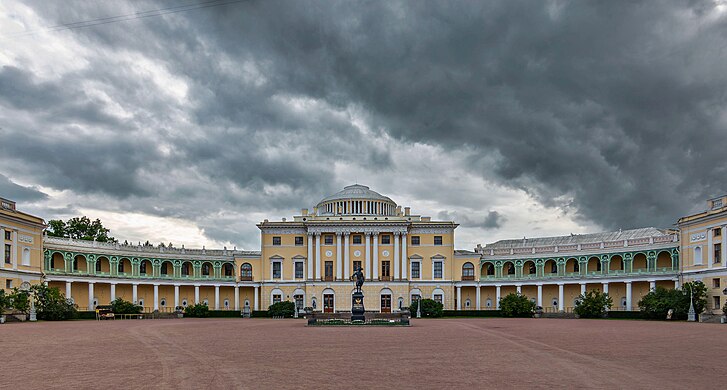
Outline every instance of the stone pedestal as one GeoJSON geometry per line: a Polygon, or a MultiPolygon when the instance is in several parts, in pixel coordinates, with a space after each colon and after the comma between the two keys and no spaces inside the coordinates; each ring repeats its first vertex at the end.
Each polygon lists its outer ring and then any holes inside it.
{"type": "Polygon", "coordinates": [[[365,317],[364,296],[362,292],[355,292],[352,296],[352,301],[351,320],[354,321],[358,320],[365,321],[365,317]]]}

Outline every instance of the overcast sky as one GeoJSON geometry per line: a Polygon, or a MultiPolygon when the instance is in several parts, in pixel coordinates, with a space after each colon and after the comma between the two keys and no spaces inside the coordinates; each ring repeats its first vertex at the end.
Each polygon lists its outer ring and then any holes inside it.
{"type": "Polygon", "coordinates": [[[727,4],[723,1],[681,1],[667,2],[595,1],[377,2],[246,1],[222,5],[205,1],[205,7],[171,8],[189,1],[4,1],[0,5],[0,196],[16,200],[20,209],[50,220],[82,215],[101,219],[118,240],[172,242],[178,245],[259,249],[258,221],[292,216],[352,182],[363,183],[416,213],[458,221],[457,248],[466,249],[500,239],[613,230],[648,226],[669,227],[682,215],[704,209],[706,199],[727,192],[727,4]]]}

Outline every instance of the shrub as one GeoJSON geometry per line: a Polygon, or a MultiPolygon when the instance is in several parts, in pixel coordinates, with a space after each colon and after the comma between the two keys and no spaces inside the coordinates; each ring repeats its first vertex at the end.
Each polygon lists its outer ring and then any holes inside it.
{"type": "Polygon", "coordinates": [[[58,288],[54,287],[49,287],[43,284],[39,284],[31,287],[31,289],[34,293],[36,311],[38,319],[53,321],[71,319],[77,316],[77,311],[76,306],[72,303],[62,294],[58,288]]]}
{"type": "Polygon", "coordinates": [[[269,306],[268,311],[268,316],[273,317],[293,317],[295,309],[295,303],[290,301],[284,301],[278,302],[273,304],[269,306]]]}
{"type": "Polygon", "coordinates": [[[443,313],[443,304],[432,299],[421,299],[419,300],[414,300],[411,305],[409,309],[412,316],[416,316],[417,311],[419,303],[421,303],[421,317],[435,318],[442,317],[443,313]]]}
{"type": "Polygon", "coordinates": [[[687,317],[690,305],[691,291],[693,291],[694,309],[697,314],[701,313],[706,306],[707,301],[706,296],[706,286],[700,281],[685,283],[683,289],[666,289],[662,287],[658,287],[643,297],[638,303],[639,307],[645,318],[658,319],[665,319],[670,308],[674,310],[672,318],[677,319],[686,319],[687,317]]]}
{"type": "Polygon", "coordinates": [[[575,313],[582,318],[599,318],[604,317],[608,309],[610,309],[612,305],[612,298],[608,296],[608,295],[597,290],[593,290],[580,295],[579,295],[577,304],[574,310],[575,313]]]}
{"type": "Polygon", "coordinates": [[[12,292],[9,296],[12,308],[24,314],[28,314],[30,306],[29,292],[20,290],[19,288],[15,287],[12,292]]]}
{"type": "Polygon", "coordinates": [[[503,317],[532,317],[534,311],[536,306],[535,303],[530,301],[526,296],[519,293],[511,293],[500,300],[500,310],[503,317]]]}
{"type": "Polygon", "coordinates": [[[184,311],[184,315],[188,317],[204,318],[209,316],[209,307],[203,303],[192,305],[187,306],[184,311]]]}
{"type": "Polygon", "coordinates": [[[142,307],[131,302],[125,300],[121,298],[118,298],[111,302],[111,310],[116,314],[140,314],[142,311],[142,307]]]}

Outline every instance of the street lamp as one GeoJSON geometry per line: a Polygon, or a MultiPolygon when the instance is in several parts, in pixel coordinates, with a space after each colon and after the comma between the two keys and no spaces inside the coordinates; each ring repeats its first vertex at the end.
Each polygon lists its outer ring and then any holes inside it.
{"type": "Polygon", "coordinates": [[[696,320],[696,315],[693,303],[693,290],[691,284],[686,284],[689,286],[690,290],[690,306],[688,314],[688,321],[691,322],[695,322],[696,320]]]}

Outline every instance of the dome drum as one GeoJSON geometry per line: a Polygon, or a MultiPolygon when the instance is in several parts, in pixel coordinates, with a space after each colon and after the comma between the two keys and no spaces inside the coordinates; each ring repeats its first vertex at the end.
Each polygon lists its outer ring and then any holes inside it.
{"type": "Polygon", "coordinates": [[[397,206],[395,202],[389,198],[369,189],[369,187],[357,184],[346,186],[343,190],[320,201],[316,207],[319,215],[369,215],[392,216],[397,215],[397,206]]]}

